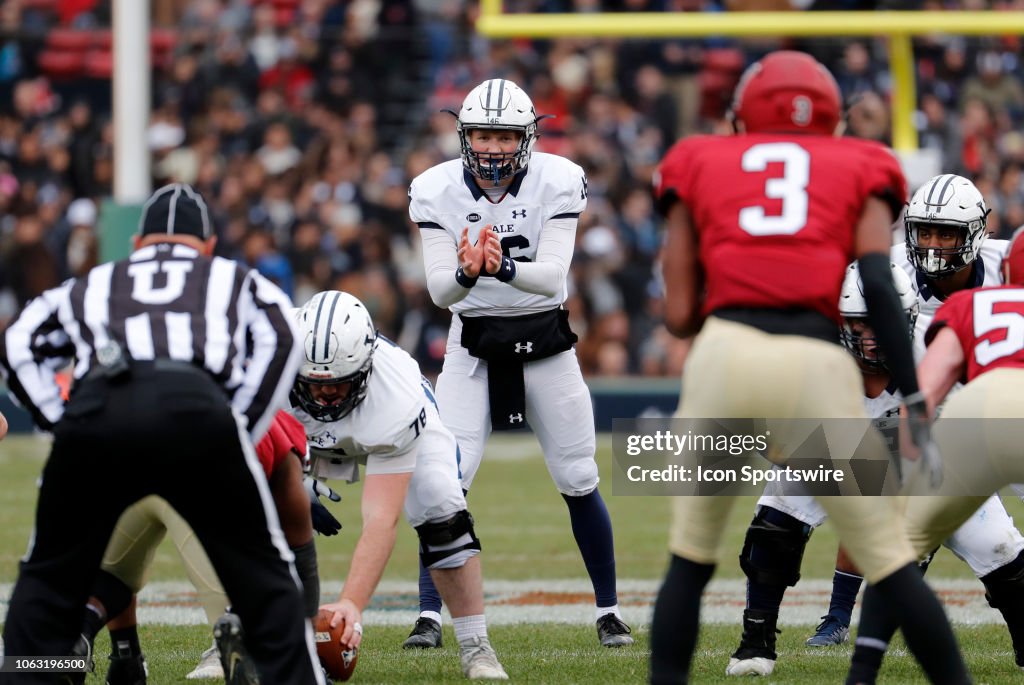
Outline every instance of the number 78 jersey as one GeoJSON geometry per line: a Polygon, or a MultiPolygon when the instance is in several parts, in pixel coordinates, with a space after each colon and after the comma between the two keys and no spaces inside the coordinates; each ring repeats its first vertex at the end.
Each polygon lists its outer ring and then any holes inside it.
{"type": "Polygon", "coordinates": [[[854,232],[867,198],[874,195],[890,205],[895,219],[906,200],[906,184],[897,159],[887,147],[870,141],[816,135],[760,134],[729,136],[703,136],[681,140],[666,155],[655,175],[655,191],[663,210],[676,198],[686,205],[700,246],[700,260],[705,273],[704,315],[725,307],[814,309],[839,323],[838,304],[844,271],[854,256],[854,232]]]}
{"type": "MultiPolygon", "coordinates": [[[[432,167],[414,179],[409,190],[411,219],[423,230],[445,230],[457,246],[465,227],[469,228],[468,239],[475,244],[481,229],[490,224],[499,238],[504,254],[517,261],[535,261],[542,230],[551,219],[578,218],[587,206],[587,185],[583,169],[569,160],[556,155],[533,152],[526,170],[518,174],[500,201],[491,202],[459,160],[452,160],[432,167]]],[[[568,295],[564,280],[554,297],[528,293],[489,277],[482,277],[464,299],[450,307],[451,311],[461,313],[476,311],[483,313],[491,309],[541,311],[559,307],[568,295]]]]}

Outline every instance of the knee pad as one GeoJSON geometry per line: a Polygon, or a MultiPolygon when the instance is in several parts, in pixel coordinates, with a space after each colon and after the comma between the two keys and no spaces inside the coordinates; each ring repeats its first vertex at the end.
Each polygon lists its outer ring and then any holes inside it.
{"type": "Polygon", "coordinates": [[[747,530],[744,543],[739,559],[741,568],[752,582],[774,585],[794,586],[799,580],[802,557],[813,528],[784,513],[766,506],[761,506],[747,530]]]}
{"type": "Polygon", "coordinates": [[[563,470],[555,472],[556,485],[561,493],[570,496],[584,496],[591,492],[597,487],[599,478],[597,464],[592,455],[578,457],[564,466],[563,470]]]}
{"type": "Polygon", "coordinates": [[[429,521],[415,528],[420,540],[420,559],[426,568],[452,568],[464,565],[467,560],[481,550],[480,540],[475,535],[473,518],[468,511],[462,510],[447,519],[440,521],[429,521]]]}

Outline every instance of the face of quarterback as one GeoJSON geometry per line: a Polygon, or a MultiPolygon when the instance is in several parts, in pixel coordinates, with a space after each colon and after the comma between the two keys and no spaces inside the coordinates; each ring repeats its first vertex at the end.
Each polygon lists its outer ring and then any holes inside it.
{"type": "MultiPolygon", "coordinates": [[[[521,140],[521,134],[515,131],[496,129],[471,129],[468,133],[468,141],[473,151],[477,153],[481,165],[493,164],[502,167],[512,163],[521,140]]],[[[510,183],[512,179],[505,179],[505,183],[510,183]]]]}

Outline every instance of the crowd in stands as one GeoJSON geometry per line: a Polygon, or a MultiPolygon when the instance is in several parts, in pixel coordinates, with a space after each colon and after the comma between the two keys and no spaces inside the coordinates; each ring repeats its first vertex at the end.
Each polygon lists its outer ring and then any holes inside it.
{"type": "MultiPolygon", "coordinates": [[[[458,109],[467,90],[486,77],[508,77],[524,87],[545,119],[537,149],[566,155],[587,169],[591,202],[579,228],[568,305],[584,371],[590,375],[677,376],[682,347],[660,325],[660,286],[655,269],[662,228],[648,189],[653,169],[672,141],[685,134],[726,131],[727,100],[743,68],[772,48],[789,45],[809,50],[833,68],[849,108],[847,134],[889,141],[891,83],[882,39],[779,41],[582,39],[489,41],[472,32],[478,7],[463,0],[152,0],[153,87],[148,138],[154,186],[173,181],[192,183],[209,199],[222,254],[248,262],[283,286],[298,303],[327,287],[348,290],[367,302],[380,329],[416,355],[427,372],[440,370],[449,315],[432,304],[425,290],[418,232],[406,216],[409,180],[433,164],[459,156],[453,117],[439,110],[458,109]]],[[[0,325],[27,300],[64,279],[84,273],[98,259],[98,214],[112,190],[114,133],[110,113],[110,0],[3,0],[0,11],[0,325]]],[[[1024,88],[1019,39],[938,36],[914,41],[920,106],[914,118],[922,147],[938,151],[942,169],[974,178],[993,208],[991,227],[1000,238],[1024,222],[1024,88]]],[[[505,3],[507,9],[537,11],[734,11],[745,6],[704,0],[536,0],[505,3]]],[[[828,8],[864,9],[865,2],[828,2],[828,8]]],[[[958,8],[954,3],[923,0],[923,9],[958,8]]],[[[989,8],[982,0],[963,0],[966,9],[989,8]]],[[[1015,0],[990,6],[996,9],[1021,5],[1015,0]]]]}

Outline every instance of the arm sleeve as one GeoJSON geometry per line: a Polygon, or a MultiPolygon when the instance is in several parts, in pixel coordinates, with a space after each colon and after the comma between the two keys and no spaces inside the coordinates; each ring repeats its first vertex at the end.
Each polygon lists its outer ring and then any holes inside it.
{"type": "Polygon", "coordinates": [[[423,254],[426,276],[427,288],[432,300],[438,307],[447,308],[465,298],[470,290],[457,282],[455,274],[458,267],[457,247],[446,230],[430,227],[420,229],[423,245],[423,254]]]}
{"type": "Polygon", "coordinates": [[[72,282],[68,281],[62,286],[44,293],[30,302],[0,337],[0,365],[10,390],[19,403],[30,413],[36,425],[44,430],[49,430],[63,417],[64,403],[55,377],[56,371],[68,363],[73,352],[73,347],[58,318],[59,301],[68,297],[72,282]]]}
{"type": "Polygon", "coordinates": [[[508,284],[520,290],[535,294],[551,297],[558,295],[561,291],[568,273],[574,249],[577,222],[577,218],[561,218],[549,220],[546,224],[539,243],[535,262],[516,262],[516,275],[508,284]]]}
{"type": "Polygon", "coordinates": [[[290,300],[278,287],[254,271],[249,271],[240,296],[240,309],[252,341],[252,352],[245,369],[243,379],[232,399],[232,407],[247,420],[247,430],[254,444],[264,435],[278,408],[284,405],[288,393],[294,382],[301,360],[302,349],[297,343],[298,338],[290,300]]]}
{"type": "Polygon", "coordinates": [[[904,398],[915,394],[919,391],[914,361],[912,344],[907,329],[905,317],[892,278],[888,255],[881,253],[869,253],[858,259],[870,323],[886,356],[887,366],[904,398]]]}

